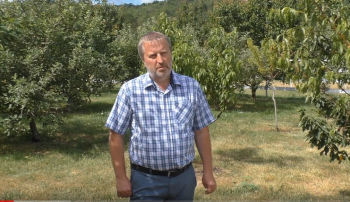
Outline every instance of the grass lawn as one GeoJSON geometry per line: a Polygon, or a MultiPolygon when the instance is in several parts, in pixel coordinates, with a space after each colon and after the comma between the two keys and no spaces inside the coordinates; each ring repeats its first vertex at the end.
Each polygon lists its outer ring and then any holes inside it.
{"type": "MultiPolygon", "coordinates": [[[[279,132],[276,131],[273,102],[270,95],[266,99],[264,90],[258,90],[258,97],[256,102],[252,102],[248,94],[241,96],[235,108],[222,114],[220,118],[210,126],[212,140],[215,171],[218,186],[217,191],[209,195],[204,195],[204,189],[201,184],[201,164],[198,152],[194,164],[197,174],[198,185],[196,191],[195,199],[199,201],[350,201],[350,166],[348,161],[339,164],[335,162],[330,163],[328,157],[320,156],[318,150],[311,147],[305,140],[305,135],[298,126],[299,115],[297,110],[302,107],[312,110],[309,106],[304,103],[304,99],[296,92],[276,91],[276,100],[278,107],[278,122],[279,132]]],[[[0,136],[0,200],[61,200],[84,201],[128,201],[116,197],[115,180],[108,150],[108,130],[103,126],[117,93],[113,91],[96,98],[92,99],[92,103],[86,105],[77,113],[65,115],[65,123],[57,128],[51,135],[42,135],[43,142],[31,144],[29,134],[15,137],[0,136]]],[[[214,115],[219,113],[213,110],[214,115]]]]}

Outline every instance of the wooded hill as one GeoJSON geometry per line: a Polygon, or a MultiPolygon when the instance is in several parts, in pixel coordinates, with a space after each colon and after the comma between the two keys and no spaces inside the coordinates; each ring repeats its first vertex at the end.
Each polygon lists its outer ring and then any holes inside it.
{"type": "Polygon", "coordinates": [[[178,17],[180,12],[190,12],[190,9],[195,9],[203,13],[202,18],[207,18],[210,12],[213,8],[214,2],[220,2],[223,0],[166,0],[164,1],[155,1],[151,3],[144,3],[141,5],[125,4],[117,6],[124,9],[125,15],[125,23],[135,27],[139,26],[148,19],[152,17],[157,17],[160,13],[164,12],[170,17],[178,17]]]}

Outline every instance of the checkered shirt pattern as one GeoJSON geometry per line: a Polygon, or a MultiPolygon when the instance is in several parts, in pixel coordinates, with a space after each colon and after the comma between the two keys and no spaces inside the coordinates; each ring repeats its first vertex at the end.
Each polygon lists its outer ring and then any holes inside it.
{"type": "Polygon", "coordinates": [[[169,170],[183,167],[193,161],[195,155],[194,140],[194,131],[201,129],[215,121],[201,87],[198,82],[192,78],[172,72],[171,86],[170,84],[164,93],[150,78],[148,73],[140,76],[123,84],[118,94],[114,105],[110,113],[105,126],[122,135],[124,135],[129,127],[131,132],[129,148],[130,159],[132,163],[156,170],[169,170]]]}

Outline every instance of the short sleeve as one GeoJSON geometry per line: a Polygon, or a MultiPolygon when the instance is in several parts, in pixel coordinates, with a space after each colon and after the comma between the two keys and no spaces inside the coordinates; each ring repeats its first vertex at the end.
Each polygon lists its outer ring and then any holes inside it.
{"type": "Polygon", "coordinates": [[[110,129],[122,135],[124,135],[130,125],[132,118],[132,111],[130,105],[130,101],[126,85],[124,84],[119,91],[117,97],[110,113],[106,122],[105,126],[110,129]]]}
{"type": "Polygon", "coordinates": [[[215,121],[209,105],[203,92],[201,88],[198,83],[197,98],[197,103],[195,108],[194,121],[193,129],[196,130],[202,129],[203,128],[209,125],[215,121]]]}

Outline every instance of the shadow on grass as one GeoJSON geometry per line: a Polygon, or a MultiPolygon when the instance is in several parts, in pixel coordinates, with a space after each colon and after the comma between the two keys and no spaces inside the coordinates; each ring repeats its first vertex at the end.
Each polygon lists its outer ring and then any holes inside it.
{"type": "Polygon", "coordinates": [[[75,112],[74,113],[86,114],[97,113],[107,112],[107,113],[112,109],[113,105],[113,104],[105,102],[91,102],[93,103],[88,103],[84,104],[75,112]]]}
{"type": "Polygon", "coordinates": [[[339,190],[339,194],[346,197],[350,197],[350,190],[339,190]]]}
{"type": "MultiPolygon", "coordinates": [[[[72,158],[77,160],[83,157],[97,157],[104,153],[109,152],[108,143],[108,129],[104,125],[107,118],[107,113],[96,113],[88,115],[84,114],[77,115],[76,113],[68,116],[69,121],[67,121],[61,125],[57,126],[56,131],[51,135],[44,135],[45,131],[41,130],[42,134],[42,141],[37,143],[31,143],[31,135],[28,133],[20,136],[10,137],[0,136],[0,142],[2,147],[0,147],[0,156],[8,155],[15,159],[23,159],[23,157],[28,155],[43,156],[46,154],[54,152],[66,154],[72,158]]],[[[129,131],[124,137],[125,147],[129,144],[129,131]]]]}
{"type": "Polygon", "coordinates": [[[296,156],[288,156],[276,155],[272,157],[265,157],[259,155],[260,148],[245,148],[243,149],[223,149],[215,151],[214,155],[219,155],[222,160],[225,161],[236,161],[249,163],[256,164],[275,164],[281,167],[285,167],[286,166],[290,167],[294,165],[296,165],[302,161],[304,161],[304,159],[296,156]]]}
{"type": "Polygon", "coordinates": [[[44,130],[44,129],[38,130],[41,134],[41,142],[35,143],[31,143],[31,134],[28,132],[18,136],[9,136],[11,137],[1,136],[0,139],[1,146],[0,149],[0,155],[3,156],[8,155],[16,159],[16,158],[23,159],[23,156],[32,155],[40,156],[48,153],[55,152],[67,154],[73,158],[77,159],[88,156],[91,157],[100,155],[103,152],[108,152],[108,129],[103,126],[107,116],[107,114],[96,113],[91,115],[79,115],[75,114],[68,118],[70,121],[66,121],[61,125],[44,130]],[[52,129],[52,131],[48,130],[52,129]]]}
{"type": "MultiPolygon", "coordinates": [[[[22,160],[24,156],[45,156],[46,154],[53,153],[57,152],[58,153],[66,154],[73,158],[77,160],[83,157],[96,157],[100,155],[105,152],[108,152],[108,137],[107,133],[104,135],[99,135],[89,136],[84,134],[80,135],[76,135],[69,137],[59,134],[51,138],[47,138],[40,142],[33,143],[28,139],[20,138],[22,139],[16,138],[15,140],[7,141],[2,144],[2,148],[0,148],[0,156],[10,156],[15,159],[22,160]]],[[[1,142],[5,142],[2,138],[1,142]]]]}
{"type": "MultiPolygon", "coordinates": [[[[239,95],[238,100],[235,106],[231,107],[230,110],[237,110],[245,112],[264,112],[267,110],[273,111],[274,109],[274,104],[272,99],[271,96],[266,98],[265,96],[257,96],[257,97],[256,101],[253,101],[250,96],[246,94],[241,94],[243,95],[239,95]]],[[[295,111],[303,106],[305,106],[305,98],[301,97],[275,97],[277,108],[279,110],[288,110],[295,111]]]]}
{"type": "MultiPolygon", "coordinates": [[[[114,102],[115,96],[119,90],[106,90],[101,97],[93,97],[91,103],[83,104],[78,110],[73,113],[69,113],[63,114],[64,123],[62,125],[54,126],[49,126],[46,128],[42,128],[39,123],[37,123],[39,131],[41,135],[41,142],[35,143],[31,143],[31,135],[29,131],[22,134],[7,137],[6,135],[0,135],[0,156],[4,156],[7,155],[13,158],[24,159],[22,158],[28,155],[44,155],[48,153],[56,152],[66,154],[74,158],[89,157],[99,156],[103,153],[108,152],[108,129],[104,127],[105,122],[114,102]]],[[[4,129],[0,127],[0,134],[3,134],[4,129]]]]}

